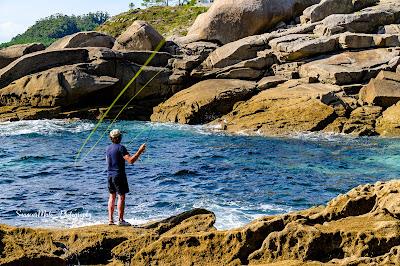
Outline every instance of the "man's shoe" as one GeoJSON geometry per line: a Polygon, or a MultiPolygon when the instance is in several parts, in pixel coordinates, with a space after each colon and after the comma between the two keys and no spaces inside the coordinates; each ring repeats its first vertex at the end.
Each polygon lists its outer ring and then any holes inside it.
{"type": "Polygon", "coordinates": [[[109,221],[108,225],[115,225],[114,221],[109,221]]]}
{"type": "Polygon", "coordinates": [[[130,223],[125,221],[126,220],[122,220],[118,221],[118,226],[131,226],[131,224],[130,223]]]}

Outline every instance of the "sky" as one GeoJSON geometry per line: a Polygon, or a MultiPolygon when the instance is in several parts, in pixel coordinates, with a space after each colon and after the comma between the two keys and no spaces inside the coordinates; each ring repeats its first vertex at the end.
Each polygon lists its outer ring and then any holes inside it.
{"type": "Polygon", "coordinates": [[[60,13],[70,15],[82,15],[90,12],[103,11],[107,12],[112,16],[128,10],[131,2],[135,3],[136,7],[140,7],[141,0],[69,0],[65,1],[61,0],[0,0],[0,43],[10,41],[12,37],[25,31],[28,27],[33,25],[38,20],[53,14],[60,13]]]}

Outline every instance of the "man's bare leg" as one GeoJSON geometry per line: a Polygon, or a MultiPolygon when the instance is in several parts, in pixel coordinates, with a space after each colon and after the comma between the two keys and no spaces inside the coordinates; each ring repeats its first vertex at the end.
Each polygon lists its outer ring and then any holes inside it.
{"type": "Polygon", "coordinates": [[[110,193],[109,197],[108,206],[109,218],[109,222],[113,221],[113,216],[115,207],[115,203],[116,195],[115,193],[110,193]]]}
{"type": "Polygon", "coordinates": [[[125,202],[125,194],[121,195],[118,195],[118,211],[119,221],[123,221],[124,214],[125,202]]]}

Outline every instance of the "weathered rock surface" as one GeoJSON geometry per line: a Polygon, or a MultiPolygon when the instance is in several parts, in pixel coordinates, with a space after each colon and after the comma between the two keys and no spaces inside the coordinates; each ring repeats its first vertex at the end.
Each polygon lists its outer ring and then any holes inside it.
{"type": "Polygon", "coordinates": [[[118,50],[146,50],[150,51],[155,49],[164,39],[161,34],[158,33],[151,25],[144,21],[136,20],[129,28],[118,37],[113,48],[113,49],[118,50]]]}
{"type": "Polygon", "coordinates": [[[38,43],[34,43],[32,44],[28,44],[14,45],[0,50],[0,69],[8,65],[20,57],[27,54],[43,50],[45,49],[45,45],[38,43]]]}
{"type": "Polygon", "coordinates": [[[382,113],[382,108],[377,106],[364,106],[356,109],[351,113],[350,117],[343,125],[342,133],[350,134],[358,136],[368,136],[377,135],[375,128],[376,121],[382,113]]]}
{"type": "Polygon", "coordinates": [[[104,76],[96,76],[86,73],[85,70],[76,66],[61,66],[42,72],[26,76],[15,81],[8,86],[0,90],[0,105],[21,106],[47,107],[66,106],[76,104],[86,96],[92,93],[108,87],[115,85],[119,80],[115,78],[104,76]]]}
{"type": "Polygon", "coordinates": [[[374,77],[382,70],[394,70],[400,63],[400,49],[387,49],[383,48],[379,49],[351,52],[345,52],[325,58],[313,61],[300,67],[300,77],[313,77],[322,82],[341,85],[361,83],[369,80],[374,77]]]}
{"type": "Polygon", "coordinates": [[[84,32],[80,32],[70,35],[66,36],[62,38],[50,45],[47,49],[50,50],[58,50],[68,48],[93,47],[101,47],[112,48],[114,45],[115,39],[112,37],[102,33],[93,31],[88,31],[84,32]]]}
{"type": "Polygon", "coordinates": [[[305,9],[301,18],[302,23],[312,22],[316,22],[322,20],[330,15],[335,14],[346,14],[355,12],[372,5],[380,1],[378,0],[323,0],[319,3],[305,9]]]}
{"type": "Polygon", "coordinates": [[[381,71],[376,78],[371,80],[368,85],[362,88],[360,92],[360,100],[367,104],[379,106],[386,108],[391,106],[397,103],[400,99],[400,75],[393,72],[381,71]]]}
{"type": "Polygon", "coordinates": [[[326,35],[333,35],[339,33],[346,32],[369,33],[376,33],[380,26],[397,23],[400,15],[400,2],[393,0],[395,1],[383,1],[380,5],[364,9],[358,12],[350,14],[333,14],[322,20],[322,24],[317,26],[314,31],[314,33],[321,36],[326,35]]]}
{"type": "Polygon", "coordinates": [[[292,61],[316,55],[328,53],[332,52],[337,50],[338,42],[338,36],[326,37],[318,37],[314,35],[308,34],[296,35],[294,34],[274,39],[268,43],[273,50],[277,52],[278,56],[281,61],[292,61]]]}
{"type": "Polygon", "coordinates": [[[221,0],[215,2],[206,13],[199,15],[187,34],[187,39],[191,42],[198,40],[216,41],[224,44],[235,41],[248,36],[263,33],[274,26],[281,21],[289,20],[302,13],[305,8],[320,1],[316,0],[274,0],[270,1],[246,0],[221,0]]]}
{"type": "Polygon", "coordinates": [[[113,227],[101,225],[71,229],[43,229],[17,228],[4,225],[0,225],[0,238],[2,245],[2,254],[0,264],[11,265],[70,265],[74,264],[97,265],[109,264],[114,265],[249,265],[397,265],[400,261],[399,253],[400,247],[400,181],[395,180],[359,186],[330,201],[327,205],[281,215],[260,218],[241,228],[219,231],[214,228],[215,218],[214,213],[201,209],[195,209],[161,221],[151,223],[138,227],[113,227]]]}
{"type": "Polygon", "coordinates": [[[334,108],[323,103],[320,99],[325,95],[341,91],[340,87],[332,85],[322,84],[303,84],[297,81],[290,81],[280,85],[275,88],[263,91],[249,100],[236,105],[232,112],[212,122],[210,125],[232,132],[240,133],[266,135],[278,135],[309,131],[318,131],[323,129],[337,117],[334,108]]]}
{"type": "Polygon", "coordinates": [[[400,105],[398,102],[397,104],[390,107],[385,110],[382,115],[376,122],[376,132],[383,136],[399,136],[400,134],[400,105]]]}
{"type": "Polygon", "coordinates": [[[49,51],[42,51],[28,54],[16,60],[10,64],[6,67],[0,70],[0,88],[4,87],[8,85],[12,82],[18,79],[27,75],[41,71],[47,70],[54,67],[71,64],[83,63],[87,61],[89,56],[88,49],[78,48],[76,49],[69,49],[49,51]]]}
{"type": "Polygon", "coordinates": [[[236,80],[210,79],[198,83],[189,88],[179,92],[169,99],[155,108],[150,120],[160,122],[174,122],[190,124],[199,124],[209,122],[231,111],[236,102],[248,99],[256,93],[256,82],[236,80]]]}

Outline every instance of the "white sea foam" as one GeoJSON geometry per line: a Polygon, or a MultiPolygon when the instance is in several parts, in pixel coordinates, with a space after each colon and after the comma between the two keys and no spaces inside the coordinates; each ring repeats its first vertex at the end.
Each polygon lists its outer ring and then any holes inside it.
{"type": "Polygon", "coordinates": [[[65,133],[63,132],[76,133],[83,132],[91,130],[94,126],[94,124],[90,122],[79,121],[73,120],[29,120],[31,121],[26,121],[6,122],[0,123],[0,136],[13,136],[31,134],[49,135],[56,134],[65,133]]]}

